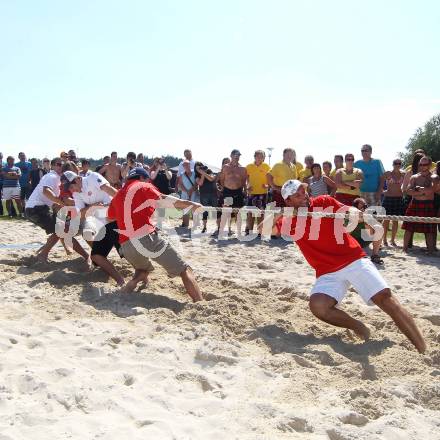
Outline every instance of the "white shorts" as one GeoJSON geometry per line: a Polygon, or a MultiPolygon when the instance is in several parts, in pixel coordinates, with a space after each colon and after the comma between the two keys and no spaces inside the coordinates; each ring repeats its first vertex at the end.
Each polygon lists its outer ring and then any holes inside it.
{"type": "Polygon", "coordinates": [[[20,187],[13,187],[11,188],[7,187],[2,189],[2,198],[3,200],[20,199],[20,187]]]}
{"type": "Polygon", "coordinates": [[[316,281],[311,291],[311,295],[318,293],[323,293],[335,299],[339,304],[342,300],[351,284],[367,304],[372,305],[371,298],[376,294],[384,289],[390,288],[370,259],[366,258],[362,258],[357,260],[340,270],[320,276],[316,281]]]}

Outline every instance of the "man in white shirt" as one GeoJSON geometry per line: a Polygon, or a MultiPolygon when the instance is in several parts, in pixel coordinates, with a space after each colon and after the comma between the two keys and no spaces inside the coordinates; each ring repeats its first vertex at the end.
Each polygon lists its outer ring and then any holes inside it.
{"type": "MultiPolygon", "coordinates": [[[[90,207],[107,207],[110,203],[113,197],[117,192],[101,174],[92,171],[88,176],[82,177],[70,171],[66,171],[63,175],[62,179],[65,191],[71,191],[76,209],[81,217],[84,221],[84,231],[89,227],[87,225],[96,220],[92,215],[87,216],[87,212],[90,207]]],[[[112,222],[105,218],[105,234],[102,239],[93,241],[91,253],[91,260],[115,280],[117,284],[121,286],[125,283],[124,279],[107,257],[114,246],[119,254],[119,236],[117,232],[117,225],[115,221],[112,222]]]]}
{"type": "MultiPolygon", "coordinates": [[[[65,205],[59,197],[60,191],[60,178],[62,166],[62,162],[60,158],[54,158],[51,162],[51,171],[42,177],[39,183],[32,193],[26,204],[26,218],[38,226],[44,229],[49,236],[46,243],[40,250],[38,254],[39,261],[47,262],[48,255],[53,246],[58,242],[59,238],[55,232],[56,216],[56,212],[65,205]]],[[[90,258],[88,254],[77,241],[73,237],[73,249],[85,259],[89,266],[90,258]]]]}
{"type": "Polygon", "coordinates": [[[184,151],[184,155],[185,159],[179,163],[177,176],[179,177],[185,173],[184,164],[187,161],[189,161],[190,165],[191,172],[194,172],[195,162],[192,158],[192,151],[188,149],[187,149],[185,150],[184,151]]]}

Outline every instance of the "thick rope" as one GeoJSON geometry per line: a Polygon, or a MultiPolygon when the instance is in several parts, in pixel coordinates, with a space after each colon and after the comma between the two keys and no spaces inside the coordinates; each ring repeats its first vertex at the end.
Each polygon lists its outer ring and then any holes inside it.
{"type": "MultiPolygon", "coordinates": [[[[440,224],[440,217],[403,216],[376,214],[365,212],[358,212],[362,215],[369,218],[373,217],[379,221],[389,220],[390,221],[400,221],[416,223],[423,223],[440,224]]],[[[279,208],[264,210],[254,207],[233,208],[227,207],[213,207],[207,206],[202,209],[208,211],[218,211],[230,213],[251,212],[258,213],[258,216],[265,213],[268,214],[274,213],[272,214],[284,213],[284,208],[279,208]]],[[[299,212],[289,209],[285,214],[290,217],[301,216],[306,216],[316,218],[335,218],[348,219],[352,216],[357,215],[349,212],[343,213],[332,213],[319,211],[299,212]]],[[[201,208],[199,212],[203,212],[201,208]]]]}

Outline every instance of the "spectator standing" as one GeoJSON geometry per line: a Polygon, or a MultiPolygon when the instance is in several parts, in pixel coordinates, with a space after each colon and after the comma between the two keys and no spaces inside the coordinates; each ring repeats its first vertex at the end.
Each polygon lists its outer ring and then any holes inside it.
{"type": "Polygon", "coordinates": [[[378,159],[372,159],[372,148],[370,144],[366,144],[361,147],[362,159],[354,162],[354,167],[361,169],[364,177],[360,190],[360,196],[365,199],[369,206],[376,206],[380,205],[382,190],[380,183],[381,177],[385,171],[382,162],[378,159]]]}
{"type": "MultiPolygon", "coordinates": [[[[411,177],[409,187],[406,192],[412,197],[411,201],[406,211],[406,216],[432,217],[436,216],[434,204],[434,184],[430,168],[432,164],[431,158],[425,156],[420,159],[419,166],[419,172],[411,177]]],[[[408,249],[411,237],[414,232],[424,233],[428,250],[430,252],[435,252],[436,224],[430,223],[424,223],[404,222],[401,229],[405,229],[403,250],[406,252],[408,249]]]]}
{"type": "MultiPolygon", "coordinates": [[[[191,201],[199,204],[199,193],[194,170],[191,170],[191,164],[189,160],[184,160],[183,165],[184,172],[179,178],[178,185],[181,191],[181,199],[187,201],[191,201]]],[[[182,218],[182,227],[189,227],[189,214],[184,214],[182,218]]]]}
{"type": "Polygon", "coordinates": [[[118,158],[118,155],[116,151],[112,151],[111,156],[106,156],[104,159],[104,163],[102,167],[97,171],[107,179],[113,188],[120,189],[122,185],[122,169],[121,165],[117,162],[118,158]],[[108,159],[106,162],[106,157],[108,159]]]}
{"type": "Polygon", "coordinates": [[[19,154],[19,161],[14,165],[19,168],[21,172],[21,175],[19,179],[20,187],[20,199],[23,207],[24,207],[25,201],[29,198],[31,190],[30,183],[30,172],[32,168],[31,162],[27,161],[25,153],[21,152],[19,154]]]}
{"type": "Polygon", "coordinates": [[[137,162],[136,159],[136,154],[133,152],[128,152],[126,158],[126,162],[122,163],[121,172],[122,180],[124,183],[130,170],[140,167],[143,168],[143,164],[137,162]]]}
{"type": "Polygon", "coordinates": [[[31,165],[31,169],[29,177],[30,179],[30,193],[32,193],[45,173],[44,173],[43,169],[39,166],[38,160],[35,158],[30,159],[31,165]]]}
{"type": "Polygon", "coordinates": [[[81,169],[78,175],[82,177],[85,177],[91,174],[90,168],[90,164],[89,160],[85,159],[82,159],[81,162],[81,169]]]}
{"type": "MultiPolygon", "coordinates": [[[[247,205],[263,210],[266,208],[268,196],[268,190],[267,175],[270,170],[270,166],[265,161],[265,152],[262,150],[256,150],[254,154],[254,162],[246,166],[247,178],[247,186],[248,196],[247,205]]],[[[255,218],[251,213],[247,213],[247,219],[246,234],[253,230],[255,218]]],[[[261,216],[259,222],[263,220],[261,216]]]]}
{"type": "Polygon", "coordinates": [[[292,150],[293,154],[293,157],[292,161],[296,168],[297,172],[297,176],[299,176],[302,170],[304,169],[304,165],[301,163],[297,161],[296,154],[296,152],[293,148],[292,150]]]}
{"type": "Polygon", "coordinates": [[[44,158],[43,157],[42,164],[43,175],[47,174],[51,171],[50,160],[48,158],[44,158]]]}
{"type": "Polygon", "coordinates": [[[322,195],[328,195],[330,187],[332,189],[336,187],[335,183],[327,176],[322,174],[321,164],[316,163],[311,166],[312,176],[307,179],[308,187],[309,194],[314,197],[322,195]]]}
{"type": "MultiPolygon", "coordinates": [[[[399,216],[405,214],[405,207],[403,197],[402,186],[405,175],[401,168],[402,166],[402,160],[397,158],[393,162],[393,170],[385,172],[382,176],[381,181],[381,186],[383,189],[385,182],[387,188],[384,192],[384,197],[382,203],[387,215],[395,215],[399,216]]],[[[395,240],[398,228],[398,221],[392,221],[391,242],[391,246],[397,246],[395,240]]],[[[384,235],[383,242],[385,246],[388,246],[387,236],[390,220],[384,220],[383,224],[384,230],[384,235]]]]}
{"type": "Polygon", "coordinates": [[[312,172],[311,168],[314,163],[314,159],[312,155],[309,155],[305,156],[305,168],[301,171],[299,175],[302,182],[306,183],[308,178],[312,176],[312,172]]]}
{"type": "Polygon", "coordinates": [[[354,159],[354,155],[350,153],[345,155],[345,167],[338,169],[335,175],[335,183],[337,188],[335,194],[335,198],[341,203],[348,206],[352,206],[354,200],[360,196],[360,190],[359,188],[363,180],[363,174],[361,170],[353,167],[354,159]]]}
{"type": "Polygon", "coordinates": [[[281,194],[281,188],[286,181],[290,180],[294,180],[298,178],[297,169],[293,162],[294,154],[294,150],[290,148],[283,149],[283,161],[276,163],[268,173],[267,176],[267,180],[268,184],[272,190],[273,200],[278,207],[285,207],[285,202],[281,194]]]}
{"type": "Polygon", "coordinates": [[[150,180],[162,194],[167,195],[172,193],[170,182],[171,184],[172,174],[165,162],[164,158],[155,158],[150,168],[150,180]]]}
{"type": "Polygon", "coordinates": [[[22,214],[23,210],[23,205],[21,201],[20,194],[21,191],[20,184],[21,171],[20,168],[14,165],[14,157],[8,155],[7,160],[7,164],[3,168],[3,186],[2,197],[6,202],[6,207],[8,211],[10,217],[12,217],[13,201],[16,203],[19,214],[22,214]]]}
{"type": "MultiPolygon", "coordinates": [[[[216,177],[213,173],[207,166],[200,162],[196,162],[195,167],[195,171],[196,181],[199,187],[200,198],[200,202],[203,206],[207,206],[218,207],[217,189],[216,182],[216,177]]],[[[203,226],[202,233],[206,233],[207,229],[208,211],[204,211],[202,221],[203,219],[203,226]]]]}
{"type": "Polygon", "coordinates": [[[334,178],[337,171],[339,169],[343,168],[344,164],[344,157],[341,155],[335,155],[334,158],[334,162],[335,168],[331,171],[330,176],[332,178],[334,178]]]}
{"type": "Polygon", "coordinates": [[[177,175],[178,177],[182,175],[185,171],[184,169],[184,165],[183,165],[185,161],[189,161],[191,170],[194,171],[195,163],[192,156],[192,151],[189,149],[185,149],[184,152],[184,160],[181,161],[178,166],[178,171],[177,175]]]}

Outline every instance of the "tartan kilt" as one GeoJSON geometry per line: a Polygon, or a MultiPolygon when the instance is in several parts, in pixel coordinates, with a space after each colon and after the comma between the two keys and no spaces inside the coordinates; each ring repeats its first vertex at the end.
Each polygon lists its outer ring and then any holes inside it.
{"type": "Polygon", "coordinates": [[[403,197],[384,197],[382,204],[382,206],[385,210],[386,211],[386,215],[398,215],[396,216],[404,215],[405,211],[405,208],[404,201],[403,197]]]}
{"type": "MultiPolygon", "coordinates": [[[[431,217],[435,217],[436,215],[435,209],[433,200],[417,200],[413,198],[410,203],[406,211],[405,215],[408,216],[431,217]]],[[[435,233],[437,228],[437,224],[427,223],[403,222],[402,229],[404,229],[412,232],[427,233],[435,233]]]]}

